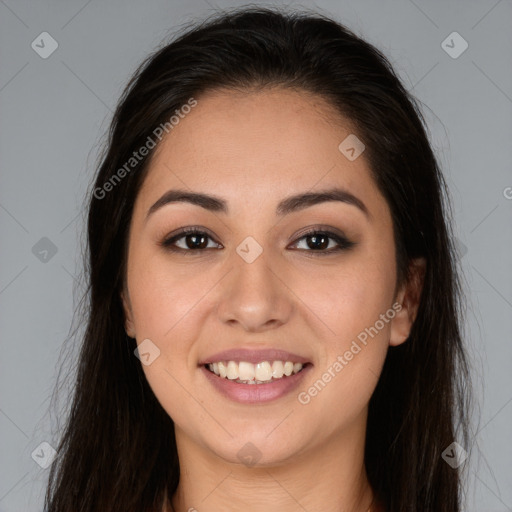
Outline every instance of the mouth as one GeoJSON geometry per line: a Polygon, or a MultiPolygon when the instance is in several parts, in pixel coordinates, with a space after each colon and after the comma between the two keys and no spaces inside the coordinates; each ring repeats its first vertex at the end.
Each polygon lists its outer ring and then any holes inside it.
{"type": "MultiPolygon", "coordinates": [[[[222,396],[233,402],[250,405],[262,405],[292,396],[303,383],[309,371],[313,368],[313,364],[305,361],[275,359],[263,360],[256,362],[228,359],[215,360],[211,362],[202,362],[199,367],[209,385],[222,396]]],[[[252,361],[258,361],[254,357],[252,361]]]]}
{"type": "Polygon", "coordinates": [[[221,379],[232,381],[238,384],[251,385],[264,385],[289,378],[305,370],[312,363],[305,363],[286,360],[262,361],[255,364],[247,361],[242,361],[227,360],[204,364],[204,368],[221,379]]]}

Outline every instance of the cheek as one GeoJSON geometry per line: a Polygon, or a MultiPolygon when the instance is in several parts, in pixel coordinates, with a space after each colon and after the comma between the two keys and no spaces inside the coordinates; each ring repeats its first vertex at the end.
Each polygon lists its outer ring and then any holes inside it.
{"type": "Polygon", "coordinates": [[[323,338],[319,336],[317,343],[323,342],[320,360],[316,366],[315,377],[302,392],[299,403],[310,409],[307,413],[314,416],[323,417],[326,410],[330,410],[329,421],[325,422],[324,429],[330,431],[355,420],[367,405],[376,386],[388,351],[391,322],[394,315],[391,305],[394,282],[379,271],[360,273],[347,273],[329,282],[329,289],[318,289],[311,299],[311,309],[318,311],[322,321],[317,324],[328,324],[329,330],[321,329],[329,334],[323,338]]]}
{"type": "Polygon", "coordinates": [[[180,322],[189,312],[200,290],[190,279],[190,273],[186,277],[180,275],[180,267],[169,263],[163,256],[154,251],[146,250],[134,250],[130,257],[128,267],[128,283],[134,318],[135,326],[138,335],[157,339],[163,342],[174,331],[179,328],[180,322]]]}
{"type": "MultiPolygon", "coordinates": [[[[203,337],[201,331],[208,322],[208,315],[212,308],[210,297],[211,291],[219,280],[218,276],[213,272],[192,271],[188,268],[169,262],[165,255],[144,253],[134,254],[129,271],[128,280],[136,333],[138,342],[148,338],[160,349],[159,359],[155,361],[155,365],[167,370],[183,382],[196,370],[199,355],[195,341],[203,337]]],[[[169,375],[161,375],[165,380],[169,380],[169,375]]],[[[148,374],[148,380],[156,378],[148,374]]]]}
{"type": "Polygon", "coordinates": [[[342,264],[327,268],[313,267],[293,278],[294,290],[304,301],[308,309],[316,315],[320,336],[342,344],[376,322],[381,314],[386,312],[391,306],[395,282],[395,267],[393,263],[393,254],[387,255],[381,250],[373,252],[380,255],[377,259],[368,249],[349,256],[342,264]]]}
{"type": "Polygon", "coordinates": [[[326,407],[334,412],[332,425],[341,424],[351,418],[355,418],[367,404],[375,388],[388,351],[391,322],[395,312],[391,309],[395,282],[395,272],[393,247],[380,247],[368,247],[346,260],[345,264],[334,267],[327,272],[305,273],[303,279],[297,282],[298,295],[307,297],[307,308],[315,313],[318,338],[314,342],[323,344],[314,379],[309,388],[303,390],[306,394],[302,403],[310,400],[307,406],[320,415],[326,407]]]}
{"type": "Polygon", "coordinates": [[[129,282],[138,344],[147,338],[159,349],[159,354],[150,365],[143,365],[142,367],[149,385],[162,406],[173,420],[180,424],[191,417],[202,418],[205,413],[204,409],[191,397],[190,375],[197,370],[197,356],[193,342],[200,337],[200,329],[205,320],[205,306],[208,302],[199,300],[212,286],[207,276],[194,275],[180,276],[175,266],[171,267],[160,259],[156,257],[144,259],[144,265],[140,265],[134,257],[129,282]]]}

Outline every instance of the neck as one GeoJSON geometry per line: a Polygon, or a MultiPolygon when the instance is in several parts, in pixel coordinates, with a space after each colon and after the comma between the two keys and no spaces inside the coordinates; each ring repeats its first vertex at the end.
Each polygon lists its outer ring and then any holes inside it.
{"type": "Polygon", "coordinates": [[[364,438],[366,417],[363,424],[354,424],[349,431],[335,432],[320,445],[316,444],[285,461],[250,467],[224,460],[193,441],[177,425],[175,429],[180,463],[180,481],[167,512],[190,512],[214,511],[233,512],[249,508],[254,512],[266,512],[277,509],[281,512],[295,512],[302,509],[311,512],[367,512],[373,500],[373,494],[368,481],[364,465],[364,438]]]}

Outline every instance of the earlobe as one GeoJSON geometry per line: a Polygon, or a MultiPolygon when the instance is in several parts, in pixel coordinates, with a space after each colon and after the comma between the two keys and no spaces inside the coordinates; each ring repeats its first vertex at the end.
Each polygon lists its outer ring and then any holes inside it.
{"type": "Polygon", "coordinates": [[[400,307],[396,307],[396,312],[395,317],[391,320],[390,340],[389,342],[390,346],[397,346],[405,342],[409,335],[411,325],[409,319],[408,311],[404,305],[404,292],[402,289],[397,297],[396,302],[400,307]]]}
{"type": "Polygon", "coordinates": [[[133,320],[133,315],[131,306],[129,298],[126,290],[123,290],[120,295],[122,301],[125,319],[125,330],[127,334],[130,338],[136,338],[133,320]]]}
{"type": "Polygon", "coordinates": [[[396,302],[402,306],[391,322],[390,345],[397,346],[405,342],[408,338],[413,324],[416,318],[420,302],[421,294],[423,288],[426,266],[426,262],[425,258],[417,258],[410,263],[409,270],[409,277],[407,283],[402,287],[397,295],[396,302]]]}

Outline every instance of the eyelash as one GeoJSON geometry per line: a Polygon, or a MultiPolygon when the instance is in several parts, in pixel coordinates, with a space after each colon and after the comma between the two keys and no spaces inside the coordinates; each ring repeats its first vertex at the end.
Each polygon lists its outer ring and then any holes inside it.
{"type": "MultiPolygon", "coordinates": [[[[298,249],[302,251],[314,253],[314,256],[324,256],[350,249],[357,244],[339,235],[329,231],[318,229],[313,229],[301,234],[301,235],[294,244],[295,245],[302,239],[313,236],[323,236],[333,240],[338,244],[338,247],[329,249],[328,250],[298,249]]],[[[165,250],[176,253],[201,253],[210,248],[196,249],[184,249],[172,245],[180,239],[192,234],[195,235],[204,235],[216,243],[214,239],[206,232],[194,227],[188,227],[183,229],[178,233],[169,238],[163,240],[160,244],[165,250]]]]}

